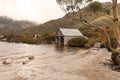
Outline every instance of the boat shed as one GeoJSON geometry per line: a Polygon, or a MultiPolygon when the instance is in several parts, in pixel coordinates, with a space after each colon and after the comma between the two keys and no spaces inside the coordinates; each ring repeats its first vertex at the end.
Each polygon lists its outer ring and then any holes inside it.
{"type": "Polygon", "coordinates": [[[68,41],[73,38],[81,37],[85,37],[83,35],[79,30],[80,29],[76,29],[64,28],[59,28],[59,29],[56,34],[55,37],[55,41],[57,44],[64,45],[68,45],[68,41]]]}

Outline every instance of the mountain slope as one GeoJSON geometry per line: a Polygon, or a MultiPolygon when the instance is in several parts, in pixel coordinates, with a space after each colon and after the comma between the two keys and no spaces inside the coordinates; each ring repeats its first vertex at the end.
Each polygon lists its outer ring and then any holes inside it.
{"type": "MultiPolygon", "coordinates": [[[[42,24],[32,27],[18,31],[19,34],[23,33],[28,34],[37,34],[35,33],[39,34],[44,33],[55,32],[59,29],[58,28],[62,27],[67,28],[75,28],[82,29],[88,27],[88,24],[87,26],[83,24],[80,20],[80,13],[78,12],[74,13],[76,14],[70,13],[67,15],[66,15],[62,18],[54,20],[49,21],[46,23],[42,24]]],[[[87,6],[86,9],[84,13],[83,14],[88,22],[89,22],[98,26],[98,27],[101,26],[107,26],[102,23],[104,23],[109,24],[107,25],[112,26],[112,22],[111,21],[113,20],[111,20],[107,17],[106,16],[97,14],[95,16],[93,12],[89,11],[89,9],[87,6]]],[[[102,3],[104,7],[110,10],[111,12],[111,14],[108,16],[110,17],[112,16],[112,6],[111,6],[112,4],[108,2],[104,2],[106,3],[102,3]]],[[[120,18],[120,4],[118,4],[118,14],[120,18]]]]}
{"type": "Polygon", "coordinates": [[[32,27],[30,26],[36,25],[34,23],[27,21],[20,21],[14,20],[8,17],[4,16],[0,16],[0,33],[5,32],[13,31],[22,29],[32,27]]]}
{"type": "MultiPolygon", "coordinates": [[[[56,32],[58,28],[62,27],[77,28],[85,27],[85,25],[83,25],[80,21],[80,15],[78,11],[77,13],[73,14],[71,13],[67,15],[66,15],[62,18],[56,20],[52,20],[46,23],[33,27],[19,31],[19,33],[23,32],[28,34],[41,33],[52,32],[56,32]]],[[[95,14],[89,14],[91,13],[89,10],[89,13],[87,9],[85,15],[87,15],[87,17],[86,17],[89,22],[95,24],[99,25],[98,26],[102,24],[101,22],[104,22],[109,24],[109,22],[111,27],[112,25],[110,20],[108,20],[110,19],[106,17],[101,15],[97,15],[97,17],[93,15],[95,14]]],[[[111,9],[112,11],[111,3],[107,2],[102,4],[104,5],[103,6],[109,9],[110,11],[111,9]]],[[[120,4],[118,4],[118,12],[120,12],[120,4]]],[[[111,10],[111,15],[112,13],[112,12],[111,10]]]]}

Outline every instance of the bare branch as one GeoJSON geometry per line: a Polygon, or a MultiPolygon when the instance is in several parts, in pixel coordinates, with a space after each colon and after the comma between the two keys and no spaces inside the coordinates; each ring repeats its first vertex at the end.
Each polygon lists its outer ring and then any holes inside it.
{"type": "Polygon", "coordinates": [[[93,27],[97,28],[103,31],[106,36],[108,44],[108,48],[113,51],[115,50],[111,47],[111,41],[108,33],[105,28],[101,27],[99,27],[90,23],[86,20],[84,22],[89,25],[93,27]]]}
{"type": "Polygon", "coordinates": [[[108,27],[113,31],[113,28],[109,25],[103,22],[99,22],[102,24],[106,25],[108,27]]]}
{"type": "Polygon", "coordinates": [[[104,31],[104,33],[106,36],[108,44],[108,48],[112,51],[114,51],[114,50],[111,46],[111,41],[109,36],[107,32],[104,28],[100,27],[99,28],[104,31]]]}

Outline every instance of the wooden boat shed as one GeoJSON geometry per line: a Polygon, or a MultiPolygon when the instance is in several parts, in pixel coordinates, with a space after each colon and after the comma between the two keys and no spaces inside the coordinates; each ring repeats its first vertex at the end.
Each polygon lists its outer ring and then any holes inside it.
{"type": "Polygon", "coordinates": [[[79,30],[80,29],[76,29],[64,28],[58,28],[60,29],[56,32],[55,39],[55,43],[62,45],[68,45],[68,41],[73,38],[81,37],[85,37],[83,35],[79,30]]]}

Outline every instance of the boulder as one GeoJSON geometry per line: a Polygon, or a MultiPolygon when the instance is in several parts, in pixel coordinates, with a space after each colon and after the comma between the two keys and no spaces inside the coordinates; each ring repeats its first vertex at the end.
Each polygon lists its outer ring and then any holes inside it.
{"type": "Polygon", "coordinates": [[[102,43],[98,43],[100,42],[96,43],[95,43],[94,47],[97,48],[101,48],[102,43]]]}
{"type": "Polygon", "coordinates": [[[33,60],[34,58],[34,56],[29,56],[28,58],[29,60],[33,60]]]}
{"type": "Polygon", "coordinates": [[[6,64],[11,64],[12,63],[12,59],[6,59],[6,60],[1,63],[8,65],[6,64]]]}
{"type": "Polygon", "coordinates": [[[26,62],[21,63],[24,65],[28,63],[26,62]]]}

